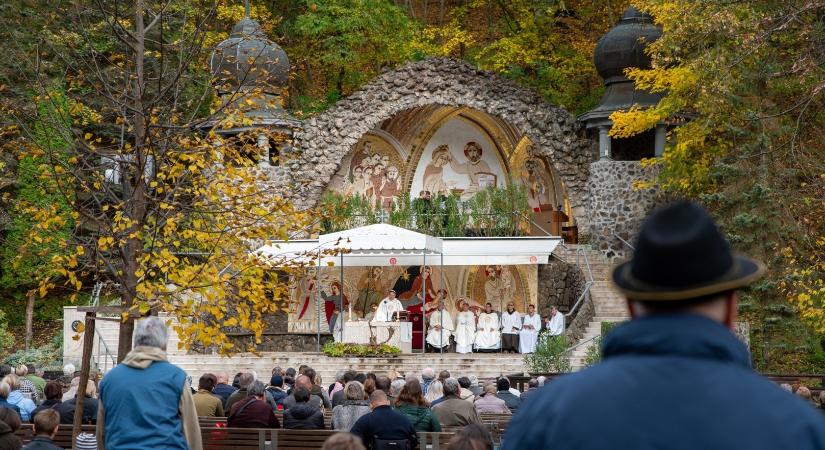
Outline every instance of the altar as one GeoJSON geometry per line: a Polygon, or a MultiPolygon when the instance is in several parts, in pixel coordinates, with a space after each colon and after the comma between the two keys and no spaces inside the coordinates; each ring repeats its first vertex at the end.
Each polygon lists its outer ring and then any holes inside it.
{"type": "Polygon", "coordinates": [[[343,324],[342,336],[341,341],[346,343],[365,344],[370,344],[370,329],[371,327],[378,343],[385,343],[399,348],[404,353],[412,353],[412,322],[369,322],[365,320],[347,321],[343,324]]]}

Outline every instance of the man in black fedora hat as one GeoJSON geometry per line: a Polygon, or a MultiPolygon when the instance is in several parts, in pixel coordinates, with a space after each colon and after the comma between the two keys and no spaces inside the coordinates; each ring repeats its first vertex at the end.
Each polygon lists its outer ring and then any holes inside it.
{"type": "Polygon", "coordinates": [[[733,253],[706,210],[694,203],[679,202],[657,210],[643,223],[632,260],[614,268],[613,283],[625,295],[633,319],[612,331],[604,341],[602,363],[576,374],[557,379],[522,405],[503,438],[503,449],[573,448],[578,449],[825,449],[825,422],[816,410],[752,371],[747,347],[729,331],[736,319],[737,290],[759,278],[765,270],[761,262],[733,253]]]}

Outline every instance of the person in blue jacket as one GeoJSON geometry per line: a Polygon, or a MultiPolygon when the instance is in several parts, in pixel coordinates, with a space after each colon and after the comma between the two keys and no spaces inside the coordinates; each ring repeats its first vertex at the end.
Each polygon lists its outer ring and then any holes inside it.
{"type": "Polygon", "coordinates": [[[792,450],[825,449],[825,420],[811,406],[753,372],[747,347],[730,331],[736,320],[737,290],[759,278],[766,270],[760,262],[733,253],[705,208],[690,202],[677,202],[656,211],[642,224],[633,259],[613,270],[613,282],[626,297],[632,320],[611,331],[604,342],[602,363],[578,373],[558,378],[534,395],[516,414],[503,439],[503,450],[555,448],[583,450],[594,449],[704,449],[792,450]]]}

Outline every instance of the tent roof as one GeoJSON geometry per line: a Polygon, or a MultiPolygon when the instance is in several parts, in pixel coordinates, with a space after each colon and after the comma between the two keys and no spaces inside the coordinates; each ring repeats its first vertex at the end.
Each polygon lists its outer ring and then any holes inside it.
{"type": "Polygon", "coordinates": [[[346,248],[352,253],[357,253],[373,251],[415,251],[431,253],[441,253],[443,249],[442,239],[387,224],[379,223],[351,229],[339,232],[321,235],[319,238],[319,242],[323,249],[339,248],[346,248]]]}

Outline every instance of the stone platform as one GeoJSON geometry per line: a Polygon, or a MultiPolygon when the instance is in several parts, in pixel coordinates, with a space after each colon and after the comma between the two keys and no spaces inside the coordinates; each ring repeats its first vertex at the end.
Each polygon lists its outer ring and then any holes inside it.
{"type": "Polygon", "coordinates": [[[284,368],[291,367],[296,368],[302,364],[308,365],[320,373],[325,384],[331,383],[337,371],[350,369],[362,372],[373,372],[378,374],[393,370],[406,374],[411,372],[417,374],[427,367],[431,367],[437,372],[445,369],[455,376],[465,376],[474,375],[480,378],[494,378],[500,375],[525,372],[524,355],[514,354],[463,354],[449,353],[403,354],[393,357],[352,357],[334,358],[318,353],[286,353],[266,352],[258,355],[250,354],[239,354],[229,358],[212,355],[188,355],[174,354],[170,355],[170,361],[182,368],[196,381],[202,373],[224,371],[232,376],[240,370],[250,368],[256,371],[261,378],[267,381],[273,367],[278,366],[284,368]]]}

